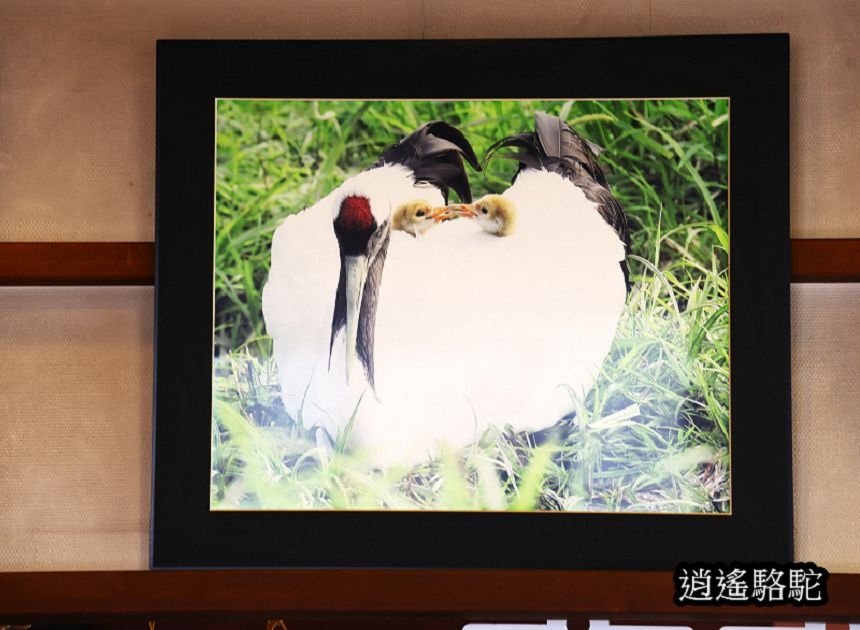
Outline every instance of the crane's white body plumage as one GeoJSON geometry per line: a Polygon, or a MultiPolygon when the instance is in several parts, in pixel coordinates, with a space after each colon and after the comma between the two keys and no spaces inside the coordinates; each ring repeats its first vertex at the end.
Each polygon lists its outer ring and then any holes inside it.
{"type": "Polygon", "coordinates": [[[308,427],[319,426],[334,436],[355,416],[350,435],[350,448],[366,452],[375,465],[413,464],[437,453],[441,446],[456,449],[472,443],[490,425],[531,431],[546,428],[574,409],[574,400],[586,395],[611,345],[627,292],[619,263],[625,256],[624,244],[578,187],[555,173],[524,169],[504,195],[517,209],[516,231],[505,239],[483,232],[474,221],[463,219],[445,222],[417,238],[402,232],[392,232],[379,291],[375,346],[375,392],[362,377],[344,381],[345,343],[336,337],[328,360],[332,313],[339,274],[338,245],[332,231],[332,213],[339,201],[356,189],[378,191],[379,200],[370,199],[375,215],[410,199],[425,198],[432,206],[443,203],[438,188],[414,184],[408,168],[388,166],[358,174],[311,208],[287,218],[274,235],[270,276],[262,298],[267,329],[272,336],[285,408],[308,427]]]}

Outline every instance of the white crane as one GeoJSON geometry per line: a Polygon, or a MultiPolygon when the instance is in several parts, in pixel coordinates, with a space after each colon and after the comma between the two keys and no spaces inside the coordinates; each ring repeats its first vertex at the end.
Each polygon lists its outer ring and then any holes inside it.
{"type": "MultiPolygon", "coordinates": [[[[264,315],[273,338],[286,407],[307,426],[322,427],[331,437],[350,423],[349,445],[376,465],[413,464],[437,453],[441,447],[456,449],[474,442],[489,425],[532,431],[550,426],[574,409],[576,400],[584,397],[609,349],[626,296],[625,273],[626,222],[594,158],[591,148],[559,119],[538,114],[535,132],[501,140],[492,149],[513,148],[521,166],[511,187],[501,195],[487,197],[471,205],[450,206],[449,212],[479,219],[447,221],[431,230],[390,231],[386,227],[391,213],[410,203],[436,208],[442,204],[442,189],[415,184],[409,168],[387,164],[357,175],[313,207],[286,221],[274,236],[271,278],[264,291],[264,315]]],[[[467,199],[468,189],[457,192],[467,199]]]]}
{"type": "MultiPolygon", "coordinates": [[[[518,160],[519,167],[510,187],[501,194],[487,195],[471,204],[452,206],[452,212],[475,219],[481,230],[468,250],[477,261],[470,268],[478,275],[472,300],[483,319],[464,333],[470,349],[465,353],[477,367],[471,368],[468,395],[486,424],[508,423],[516,430],[535,431],[550,426],[569,413],[585,398],[612,344],[629,285],[626,256],[629,251],[629,233],[625,213],[613,195],[596,157],[600,149],[582,138],[560,119],[537,111],[534,130],[497,141],[487,152],[487,158],[499,154],[518,160]]],[[[446,258],[453,264],[462,265],[450,252],[446,258]]]]}
{"type": "MultiPolygon", "coordinates": [[[[427,231],[422,217],[416,217],[419,208],[438,208],[446,205],[449,187],[465,202],[472,201],[463,159],[480,169],[472,147],[456,128],[439,121],[424,125],[387,151],[367,170],[352,177],[310,208],[286,218],[273,235],[270,275],[263,291],[263,311],[268,332],[272,337],[284,404],[287,412],[309,429],[315,427],[333,439],[358,410],[362,419],[357,425],[353,442],[362,442],[368,415],[375,416],[380,398],[376,390],[379,346],[392,348],[383,358],[383,372],[399,361],[397,344],[377,343],[377,313],[383,275],[393,277],[387,258],[398,260],[422,240],[414,237],[427,231]],[[402,231],[392,231],[393,220],[402,231]]],[[[405,294],[402,301],[407,311],[414,302],[405,294]]],[[[397,292],[388,288],[389,302],[396,301],[397,292]]]]}

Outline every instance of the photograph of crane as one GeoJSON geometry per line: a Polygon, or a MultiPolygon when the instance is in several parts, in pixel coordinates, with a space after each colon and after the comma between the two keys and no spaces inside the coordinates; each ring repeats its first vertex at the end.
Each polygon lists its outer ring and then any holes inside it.
{"type": "Polygon", "coordinates": [[[218,99],[217,104],[211,510],[398,510],[583,511],[727,514],[731,512],[728,262],[728,99],[699,98],[666,100],[470,101],[320,101],[218,99]]]}

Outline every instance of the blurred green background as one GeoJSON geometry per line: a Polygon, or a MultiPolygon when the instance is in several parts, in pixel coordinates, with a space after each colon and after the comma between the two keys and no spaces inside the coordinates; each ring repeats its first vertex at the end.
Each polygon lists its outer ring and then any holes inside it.
{"type": "MultiPolygon", "coordinates": [[[[212,508],[262,508],[530,509],[729,512],[728,267],[728,101],[718,99],[617,101],[218,101],[215,292],[215,370],[212,475],[212,508]],[[413,470],[378,471],[341,450],[332,458],[320,456],[312,439],[286,415],[279,401],[276,370],[262,316],[261,293],[267,277],[272,234],[286,215],[303,210],[374,161],[383,150],[428,120],[442,119],[462,129],[480,158],[488,146],[504,136],[532,129],[535,110],[558,115],[588,139],[604,147],[600,159],[615,195],[627,211],[632,240],[631,275],[634,284],[612,351],[591,394],[574,419],[563,424],[546,443],[536,447],[533,436],[491,429],[469,453],[448,453],[413,470]]],[[[483,173],[469,172],[474,197],[505,190],[517,165],[507,160],[493,160],[483,173]]]]}

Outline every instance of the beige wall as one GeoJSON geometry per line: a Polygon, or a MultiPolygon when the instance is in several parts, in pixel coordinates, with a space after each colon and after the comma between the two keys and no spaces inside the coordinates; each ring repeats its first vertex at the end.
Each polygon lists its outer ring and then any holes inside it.
{"type": "Polygon", "coordinates": [[[852,200],[860,197],[860,121],[855,108],[860,99],[860,2],[849,0],[564,0],[469,2],[462,0],[198,0],[182,2],[171,0],[4,0],[0,5],[0,158],[0,240],[152,240],[153,228],[155,38],[392,38],[606,36],[686,33],[788,31],[792,36],[792,224],[794,237],[860,236],[860,212],[853,211],[852,200]]]}
{"type": "MultiPolygon", "coordinates": [[[[784,31],[792,33],[792,232],[795,237],[860,237],[860,215],[853,206],[860,193],[860,118],[854,109],[860,100],[860,2],[844,1],[549,0],[466,3],[458,0],[384,2],[376,0],[119,1],[3,0],[0,13],[0,240],[151,240],[153,236],[154,110],[154,42],[155,38],[428,37],[608,36],[680,33],[784,31]]],[[[143,568],[147,566],[152,370],[152,291],[148,288],[50,289],[0,289],[0,427],[0,570],[143,568]]],[[[797,557],[817,561],[835,571],[860,571],[860,488],[852,468],[860,452],[860,377],[858,373],[860,286],[807,286],[793,290],[795,515],[797,557]]]]}

